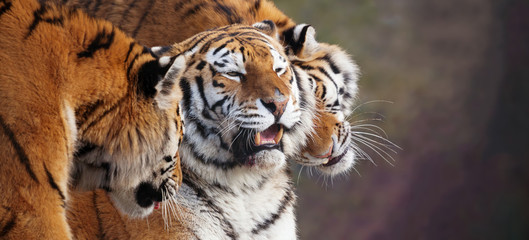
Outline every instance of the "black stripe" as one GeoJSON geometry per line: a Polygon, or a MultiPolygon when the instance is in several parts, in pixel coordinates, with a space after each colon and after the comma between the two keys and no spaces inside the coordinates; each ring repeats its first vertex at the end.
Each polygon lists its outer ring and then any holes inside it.
{"type": "Polygon", "coordinates": [[[311,25],[306,25],[302,30],[299,36],[299,39],[294,39],[294,31],[295,27],[285,30],[283,34],[285,43],[292,48],[292,49],[296,55],[297,55],[302,48],[305,41],[306,32],[307,32],[309,26],[311,25]]]}
{"type": "MultiPolygon", "coordinates": [[[[175,163],[172,164],[168,167],[164,169],[162,168],[160,172],[160,175],[164,175],[167,171],[174,170],[175,168],[175,163]]],[[[167,178],[166,180],[168,180],[167,178]]],[[[163,183],[162,185],[164,185],[163,183]]]]}
{"type": "MultiPolygon", "coordinates": [[[[310,89],[305,89],[304,85],[302,84],[301,83],[302,80],[300,76],[299,78],[299,74],[295,68],[291,68],[294,69],[294,75],[295,73],[297,85],[300,90],[301,94],[299,94],[300,98],[300,105],[301,109],[312,109],[309,107],[309,103],[307,101],[306,96],[309,96],[309,92],[311,92],[313,84],[315,84],[311,81],[309,81],[310,85],[310,89]]],[[[292,127],[292,129],[298,125],[297,123],[292,127]]],[[[302,122],[297,122],[299,123],[301,123],[302,122]]]]}
{"type": "Polygon", "coordinates": [[[187,136],[184,136],[184,143],[187,142],[191,147],[191,151],[194,157],[199,160],[202,164],[207,165],[212,165],[217,168],[219,169],[226,170],[232,169],[234,168],[243,165],[239,162],[235,161],[224,162],[217,159],[211,158],[209,158],[203,155],[197,151],[197,148],[201,148],[189,143],[191,142],[187,136]]]}
{"type": "Polygon", "coordinates": [[[323,99],[324,99],[326,95],[327,90],[326,92],[326,87],[323,83],[322,85],[322,95],[318,98],[323,99]]]}
{"type": "MultiPolygon", "coordinates": [[[[164,95],[168,95],[173,91],[171,91],[175,82],[172,80],[177,76],[168,76],[166,80],[163,80],[162,85],[162,90],[159,92],[164,95]]],[[[169,74],[172,75],[174,74],[169,74]]]]}
{"type": "Polygon", "coordinates": [[[179,84],[181,89],[183,93],[183,109],[189,109],[191,104],[191,91],[189,83],[187,82],[187,78],[183,77],[180,80],[179,84]]]}
{"type": "Polygon", "coordinates": [[[257,13],[259,10],[261,6],[261,0],[257,0],[254,4],[250,11],[251,11],[252,15],[255,16],[257,15],[257,13]]]}
{"type": "Polygon", "coordinates": [[[223,88],[226,86],[222,83],[220,83],[216,80],[213,80],[212,84],[214,87],[223,88]]]}
{"type": "Polygon", "coordinates": [[[335,84],[332,78],[328,72],[322,67],[318,67],[318,70],[331,80],[334,84],[336,87],[336,82],[335,84]]]}
{"type": "Polygon", "coordinates": [[[246,62],[245,51],[245,49],[242,45],[239,49],[241,54],[242,54],[243,59],[243,63],[246,62]]]}
{"type": "Polygon", "coordinates": [[[184,19],[190,17],[192,15],[196,14],[200,8],[201,8],[207,4],[205,3],[200,3],[194,6],[185,13],[183,14],[182,19],[184,19]]]}
{"type": "Polygon", "coordinates": [[[135,28],[132,33],[132,37],[134,37],[135,38],[139,30],[143,25],[143,23],[146,17],[150,12],[154,4],[154,0],[149,0],[147,6],[142,7],[144,12],[137,23],[135,28]]]}
{"type": "Polygon", "coordinates": [[[297,40],[297,44],[299,47],[298,52],[295,53],[297,53],[299,52],[304,44],[306,39],[306,35],[307,31],[310,26],[311,25],[307,25],[303,27],[302,31],[301,31],[298,39],[297,40]]]}
{"type": "Polygon", "coordinates": [[[321,59],[327,62],[331,68],[333,72],[333,73],[338,74],[340,73],[340,70],[339,69],[334,63],[331,59],[332,58],[328,55],[326,55],[318,59],[317,60],[321,59]]]}
{"type": "Polygon", "coordinates": [[[229,24],[241,23],[242,21],[241,17],[238,15],[236,11],[225,5],[218,3],[217,4],[215,7],[216,12],[223,12],[224,14],[228,19],[229,24]]]}
{"type": "Polygon", "coordinates": [[[98,231],[97,238],[100,239],[106,239],[106,238],[103,226],[104,226],[102,220],[101,214],[99,208],[97,204],[97,198],[96,191],[94,191],[93,194],[93,202],[95,210],[97,220],[98,224],[98,231]]]}
{"type": "Polygon", "coordinates": [[[201,97],[204,103],[204,107],[205,106],[209,108],[210,108],[210,106],[206,98],[204,90],[204,79],[200,76],[196,76],[195,78],[199,91],[201,97]]]}
{"type": "Polygon", "coordinates": [[[26,170],[29,175],[35,182],[39,183],[39,182],[34,172],[31,167],[29,159],[27,155],[22,147],[17,140],[13,132],[7,125],[2,117],[0,115],[0,124],[2,127],[4,132],[8,137],[11,142],[14,149],[17,153],[20,162],[24,165],[26,170]]]}
{"type": "Polygon", "coordinates": [[[203,189],[203,188],[195,184],[195,182],[200,182],[200,179],[184,167],[182,170],[182,176],[183,174],[182,180],[183,184],[188,186],[195,192],[197,197],[206,203],[207,207],[208,207],[215,212],[220,215],[221,218],[219,218],[227,236],[233,239],[237,239],[238,235],[235,231],[232,224],[226,218],[222,209],[217,206],[203,189]]]}
{"type": "Polygon", "coordinates": [[[258,234],[259,232],[267,229],[277,221],[286,210],[286,209],[294,199],[294,195],[293,194],[292,189],[288,188],[289,189],[285,189],[286,193],[280,203],[278,210],[269,217],[269,218],[262,222],[257,225],[252,231],[253,234],[258,234]]]}
{"type": "Polygon", "coordinates": [[[217,62],[216,60],[214,63],[214,65],[222,68],[223,66],[224,68],[226,64],[217,62]]]}
{"type": "Polygon", "coordinates": [[[210,109],[214,111],[215,111],[216,106],[217,107],[221,107],[228,98],[228,96],[225,96],[225,97],[218,101],[214,104],[212,105],[210,109]]]}
{"type": "Polygon", "coordinates": [[[33,32],[39,24],[39,23],[44,21],[45,22],[55,25],[60,26],[62,26],[63,22],[63,17],[62,15],[57,18],[53,18],[43,19],[42,16],[48,9],[48,6],[44,5],[41,5],[37,10],[33,12],[34,17],[33,21],[29,27],[28,28],[28,32],[25,37],[27,39],[33,32]]]}
{"type": "Polygon", "coordinates": [[[282,28],[283,27],[288,23],[288,19],[284,19],[275,23],[278,28],[282,28]]]}
{"type": "Polygon", "coordinates": [[[214,50],[213,55],[216,55],[220,50],[224,49],[225,46],[226,48],[227,42],[223,44],[214,50]]]}
{"type": "Polygon", "coordinates": [[[127,68],[127,77],[129,81],[133,80],[132,76],[130,76],[131,71],[136,61],[141,54],[135,54],[135,55],[129,64],[129,66],[127,68]]]}
{"type": "Polygon", "coordinates": [[[103,101],[99,99],[97,101],[83,105],[76,109],[75,114],[77,116],[79,116],[79,121],[75,121],[78,128],[103,104],[103,101]]]}
{"type": "MultiPolygon", "coordinates": [[[[111,189],[109,188],[111,176],[110,169],[110,163],[106,162],[101,162],[99,166],[96,166],[96,168],[101,168],[105,170],[105,176],[103,181],[104,181],[101,187],[103,188],[107,187],[105,188],[111,189]]],[[[113,174],[116,175],[117,175],[117,173],[113,174]]],[[[115,169],[117,169],[116,167],[115,169]]],[[[108,189],[107,191],[109,191],[108,189]]]]}
{"type": "Polygon", "coordinates": [[[198,65],[197,63],[196,69],[198,70],[202,70],[207,63],[206,61],[201,61],[198,65]]]}
{"type": "Polygon", "coordinates": [[[48,180],[49,185],[50,183],[51,188],[55,189],[58,193],[61,199],[62,203],[62,206],[64,209],[65,205],[65,196],[55,181],[52,175],[47,168],[45,164],[43,164],[48,180]]]}
{"type": "Polygon", "coordinates": [[[92,143],[86,142],[82,141],[84,142],[79,143],[81,144],[81,147],[74,153],[74,157],[77,158],[83,157],[85,155],[97,148],[98,148],[98,146],[92,143]]]}
{"type": "MultiPolygon", "coordinates": [[[[113,105],[100,115],[89,123],[85,129],[82,131],[87,131],[97,123],[101,121],[101,119],[120,105],[121,105],[124,100],[128,97],[128,94],[126,95],[120,99],[113,105]]],[[[85,124],[86,126],[86,121],[85,124]]]]}
{"type": "Polygon", "coordinates": [[[114,41],[115,31],[114,27],[113,26],[109,33],[106,32],[106,29],[103,29],[103,31],[98,33],[94,39],[85,50],[77,54],[78,59],[79,58],[89,58],[93,57],[94,53],[99,50],[102,49],[109,49],[113,42],[114,41]]]}
{"type": "Polygon", "coordinates": [[[144,63],[141,65],[136,74],[137,75],[136,84],[136,92],[141,96],[143,96],[148,99],[153,97],[157,94],[156,86],[162,79],[162,77],[167,71],[171,65],[169,64],[165,67],[160,67],[159,63],[156,59],[144,63]]]}
{"type": "Polygon", "coordinates": [[[11,213],[11,217],[7,223],[4,226],[0,232],[0,237],[3,237],[7,235],[14,227],[16,222],[16,218],[17,218],[15,214],[13,213],[11,213]]]}
{"type": "Polygon", "coordinates": [[[353,74],[349,72],[345,72],[347,73],[344,73],[344,82],[347,86],[347,83],[353,80],[353,74]]]}
{"type": "Polygon", "coordinates": [[[216,129],[214,128],[208,128],[208,127],[203,125],[201,121],[198,120],[198,118],[194,118],[189,120],[189,124],[193,123],[195,124],[198,131],[202,137],[202,138],[206,139],[209,137],[207,136],[218,134],[218,132],[214,130],[216,129]]]}
{"type": "Polygon", "coordinates": [[[12,2],[7,2],[4,0],[2,1],[0,1],[4,3],[5,4],[1,7],[0,8],[0,16],[4,14],[5,12],[9,11],[12,6],[12,2]]]}
{"type": "Polygon", "coordinates": [[[124,61],[125,65],[126,64],[129,58],[130,54],[132,51],[135,45],[135,42],[132,42],[129,44],[129,48],[127,52],[126,57],[124,61]]]}

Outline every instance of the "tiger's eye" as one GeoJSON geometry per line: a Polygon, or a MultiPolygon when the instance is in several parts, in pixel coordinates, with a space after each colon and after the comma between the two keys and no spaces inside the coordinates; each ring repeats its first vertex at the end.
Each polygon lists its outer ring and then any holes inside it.
{"type": "Polygon", "coordinates": [[[229,73],[224,73],[229,76],[236,77],[240,75],[238,72],[227,72],[229,73]]]}

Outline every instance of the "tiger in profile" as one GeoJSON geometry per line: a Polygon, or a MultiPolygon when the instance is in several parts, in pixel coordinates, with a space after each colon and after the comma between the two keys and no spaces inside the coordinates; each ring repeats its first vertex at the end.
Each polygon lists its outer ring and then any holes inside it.
{"type": "Polygon", "coordinates": [[[158,57],[107,21],[94,19],[80,11],[31,0],[0,0],[0,124],[0,148],[2,165],[0,169],[0,239],[68,239],[72,237],[66,218],[66,210],[70,196],[68,192],[69,186],[88,189],[102,188],[109,192],[108,196],[120,211],[135,217],[147,216],[163,197],[175,195],[181,176],[177,151],[182,132],[182,125],[178,104],[183,95],[177,81],[186,64],[184,56],[170,56],[158,57]]]}
{"type": "Polygon", "coordinates": [[[314,118],[315,130],[306,146],[294,159],[302,165],[315,167],[325,175],[334,176],[346,173],[354,166],[357,158],[367,156],[353,141],[354,138],[361,138],[359,143],[370,144],[362,135],[352,136],[353,126],[345,119],[350,115],[358,90],[357,84],[359,72],[358,67],[348,54],[338,46],[316,41],[314,28],[307,24],[297,24],[283,13],[269,0],[199,0],[195,1],[185,0],[158,1],[144,0],[125,0],[120,2],[79,0],[67,0],[66,4],[78,7],[95,16],[107,19],[134,37],[140,42],[149,46],[162,46],[182,41],[197,33],[212,28],[238,23],[249,25],[266,20],[271,20],[276,26],[277,30],[274,37],[279,38],[290,61],[301,68],[300,72],[308,74],[318,101],[317,112],[319,117],[314,118]]]}

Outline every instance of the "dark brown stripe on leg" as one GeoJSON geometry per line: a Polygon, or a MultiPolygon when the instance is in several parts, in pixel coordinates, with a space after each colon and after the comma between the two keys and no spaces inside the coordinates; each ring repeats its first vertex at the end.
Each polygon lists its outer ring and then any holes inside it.
{"type": "Polygon", "coordinates": [[[62,206],[64,209],[65,205],[65,196],[55,181],[52,175],[47,168],[45,164],[43,164],[44,166],[45,171],[48,179],[48,183],[49,183],[51,187],[57,191],[61,199],[62,203],[61,207],[62,206]]]}
{"type": "Polygon", "coordinates": [[[14,227],[16,222],[16,215],[13,213],[11,213],[11,217],[8,221],[2,228],[0,232],[0,237],[3,237],[7,235],[14,227]]]}
{"type": "Polygon", "coordinates": [[[39,182],[34,172],[31,167],[29,159],[27,155],[22,147],[18,142],[14,135],[13,131],[8,127],[1,116],[0,117],[0,124],[2,127],[5,134],[7,135],[13,146],[13,147],[17,154],[20,162],[25,166],[26,170],[30,176],[35,182],[39,183],[39,182]]]}

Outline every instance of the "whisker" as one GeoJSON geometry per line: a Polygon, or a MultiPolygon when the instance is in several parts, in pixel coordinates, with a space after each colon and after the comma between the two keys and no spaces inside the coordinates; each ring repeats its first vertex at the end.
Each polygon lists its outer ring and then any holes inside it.
{"type": "Polygon", "coordinates": [[[395,160],[391,155],[379,147],[369,142],[359,138],[353,137],[353,139],[361,143],[365,146],[369,148],[375,152],[375,153],[381,157],[387,162],[391,165],[393,166],[392,162],[387,159],[386,156],[388,157],[394,162],[395,160]],[[380,153],[380,152],[384,153],[384,155],[380,153]]]}
{"type": "Polygon", "coordinates": [[[368,101],[358,105],[351,111],[352,113],[356,111],[359,108],[365,105],[373,103],[387,103],[392,104],[395,102],[384,100],[370,100],[372,101],[368,101]]]}
{"type": "Polygon", "coordinates": [[[358,137],[364,139],[369,140],[373,142],[386,147],[391,150],[395,153],[397,153],[396,151],[391,148],[392,147],[402,150],[402,148],[389,140],[388,139],[378,135],[366,132],[352,131],[350,132],[356,137],[358,137]],[[383,142],[379,142],[374,139],[372,139],[366,136],[369,136],[377,139],[378,140],[382,141],[383,142]]]}
{"type": "Polygon", "coordinates": [[[385,138],[389,138],[387,133],[381,127],[371,124],[358,124],[360,125],[351,126],[349,130],[363,129],[373,133],[380,136],[380,135],[384,135],[385,138]]]}
{"type": "Polygon", "coordinates": [[[298,174],[297,178],[296,185],[299,185],[299,182],[300,176],[303,170],[304,166],[305,165],[301,165],[301,167],[298,174]]]}

